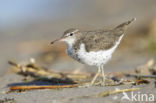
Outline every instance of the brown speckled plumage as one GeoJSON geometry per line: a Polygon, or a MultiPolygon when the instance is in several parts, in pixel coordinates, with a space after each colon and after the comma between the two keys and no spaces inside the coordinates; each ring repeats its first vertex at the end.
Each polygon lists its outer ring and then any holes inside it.
{"type": "MultiPolygon", "coordinates": [[[[129,21],[121,24],[116,27],[116,28],[109,30],[103,30],[87,31],[80,31],[76,32],[78,33],[76,42],[75,43],[73,46],[74,49],[75,47],[75,50],[79,49],[81,43],[84,43],[86,48],[87,53],[88,52],[92,51],[107,50],[113,47],[118,39],[119,39],[120,36],[124,34],[126,30],[128,25],[133,21],[135,20],[133,19],[129,21]]],[[[65,32],[68,32],[73,30],[75,29],[70,29],[65,32]]]]}

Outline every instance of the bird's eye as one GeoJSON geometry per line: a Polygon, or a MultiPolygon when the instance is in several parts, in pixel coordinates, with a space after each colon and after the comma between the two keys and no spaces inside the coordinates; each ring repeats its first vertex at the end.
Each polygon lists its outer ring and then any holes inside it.
{"type": "Polygon", "coordinates": [[[74,33],[70,33],[70,36],[74,35],[72,34],[74,33]]]}

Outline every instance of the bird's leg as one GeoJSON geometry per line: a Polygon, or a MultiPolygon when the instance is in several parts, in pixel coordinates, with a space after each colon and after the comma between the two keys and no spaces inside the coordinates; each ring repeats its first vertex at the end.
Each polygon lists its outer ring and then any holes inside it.
{"type": "Polygon", "coordinates": [[[104,72],[104,67],[102,65],[101,68],[102,78],[102,80],[103,78],[102,85],[105,85],[105,80],[106,78],[104,72]]]}
{"type": "Polygon", "coordinates": [[[91,82],[91,85],[95,85],[94,84],[97,78],[101,72],[101,69],[99,65],[98,70],[98,71],[91,82]]]}

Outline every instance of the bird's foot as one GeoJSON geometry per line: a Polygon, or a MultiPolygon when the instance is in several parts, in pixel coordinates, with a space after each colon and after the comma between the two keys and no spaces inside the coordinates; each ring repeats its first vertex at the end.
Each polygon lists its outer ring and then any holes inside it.
{"type": "Polygon", "coordinates": [[[113,81],[113,80],[109,78],[105,78],[105,80],[101,79],[100,78],[99,82],[92,83],[92,82],[82,84],[82,85],[78,87],[81,87],[86,88],[94,86],[104,86],[102,87],[107,86],[112,86],[117,84],[113,81]]]}
{"type": "Polygon", "coordinates": [[[105,80],[100,80],[98,84],[100,86],[109,86],[114,85],[114,81],[113,80],[109,78],[105,78],[105,80]]]}
{"type": "Polygon", "coordinates": [[[101,80],[98,82],[98,86],[106,86],[106,82],[101,80]]]}

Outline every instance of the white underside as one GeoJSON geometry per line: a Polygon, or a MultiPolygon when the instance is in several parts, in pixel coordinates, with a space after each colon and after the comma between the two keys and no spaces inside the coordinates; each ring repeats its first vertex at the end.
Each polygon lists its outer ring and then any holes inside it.
{"type": "MultiPolygon", "coordinates": [[[[112,54],[119,44],[123,36],[123,34],[116,43],[115,46],[108,50],[103,50],[96,52],[90,51],[92,52],[87,52],[85,48],[85,45],[83,44],[80,45],[80,50],[78,50],[77,54],[79,59],[81,60],[79,61],[85,64],[98,66],[102,66],[106,64],[111,58],[112,54]]],[[[69,55],[75,59],[77,59],[75,56],[74,50],[68,46],[67,48],[67,52],[69,55]]]]}

